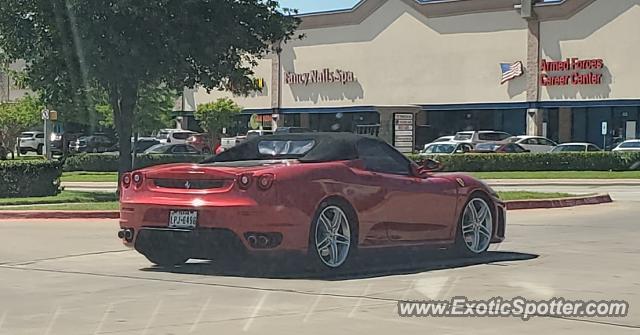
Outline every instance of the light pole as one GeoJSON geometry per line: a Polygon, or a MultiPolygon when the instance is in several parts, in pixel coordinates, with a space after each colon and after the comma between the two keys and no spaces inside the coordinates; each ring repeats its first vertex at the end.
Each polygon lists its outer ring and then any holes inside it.
{"type": "Polygon", "coordinates": [[[277,96],[272,99],[273,104],[272,107],[272,130],[275,131],[278,126],[278,122],[281,118],[280,115],[282,100],[282,76],[281,55],[282,49],[283,39],[279,39],[273,46],[273,50],[276,54],[276,58],[274,67],[276,87],[274,94],[277,96]]]}

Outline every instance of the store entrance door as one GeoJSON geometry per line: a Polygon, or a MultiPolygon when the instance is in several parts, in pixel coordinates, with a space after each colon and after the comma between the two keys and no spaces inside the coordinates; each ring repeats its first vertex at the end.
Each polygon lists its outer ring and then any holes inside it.
{"type": "Polygon", "coordinates": [[[627,140],[636,139],[637,127],[637,122],[635,121],[627,121],[626,124],[625,139],[627,140]]]}

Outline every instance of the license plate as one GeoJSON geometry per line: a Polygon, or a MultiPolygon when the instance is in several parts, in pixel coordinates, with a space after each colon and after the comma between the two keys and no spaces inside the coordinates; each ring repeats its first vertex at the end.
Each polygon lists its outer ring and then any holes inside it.
{"type": "Polygon", "coordinates": [[[179,211],[170,211],[169,220],[169,228],[193,229],[196,227],[197,223],[198,211],[187,211],[181,210],[179,211]]]}

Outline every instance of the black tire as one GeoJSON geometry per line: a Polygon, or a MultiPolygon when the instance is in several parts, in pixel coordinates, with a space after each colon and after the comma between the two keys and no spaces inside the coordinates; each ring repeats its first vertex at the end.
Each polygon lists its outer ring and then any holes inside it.
{"type": "Polygon", "coordinates": [[[153,252],[149,252],[144,255],[149,261],[159,266],[164,267],[172,267],[184,264],[189,260],[189,257],[182,255],[168,252],[163,250],[164,251],[153,252]]]}
{"type": "Polygon", "coordinates": [[[37,150],[36,151],[38,155],[42,155],[43,153],[43,146],[44,145],[40,144],[37,146],[37,150]]]}
{"type": "MultiPolygon", "coordinates": [[[[357,226],[358,228],[357,217],[352,207],[343,201],[331,199],[321,203],[314,216],[310,226],[308,254],[307,254],[309,269],[314,272],[334,272],[348,267],[354,258],[357,251],[358,235],[357,226]],[[340,225],[336,231],[336,235],[348,236],[349,244],[346,249],[344,243],[334,244],[335,249],[331,249],[331,244],[320,251],[316,245],[316,235],[325,232],[324,228],[317,225],[321,224],[320,216],[325,214],[325,218],[333,219],[329,211],[335,215],[341,212],[344,214],[338,225],[340,225]],[[336,262],[329,261],[337,251],[337,255],[346,251],[346,256],[343,257],[339,256],[336,262]],[[346,218],[346,227],[343,223],[346,218]],[[343,228],[348,227],[348,232],[343,228]]],[[[345,241],[347,239],[336,237],[336,240],[345,241]]]]}
{"type": "MultiPolygon", "coordinates": [[[[495,213],[494,209],[495,207],[491,201],[483,194],[479,193],[474,193],[465,204],[457,222],[454,250],[455,254],[460,257],[478,257],[483,255],[488,249],[491,243],[491,237],[493,233],[495,222],[495,213]],[[490,231],[489,236],[485,236],[483,237],[488,240],[482,240],[482,245],[474,251],[472,246],[469,246],[465,238],[463,231],[464,222],[469,219],[467,209],[471,202],[475,204],[483,203],[487,205],[489,218],[483,222],[490,222],[489,227],[484,229],[490,231]]],[[[480,234],[479,230],[474,234],[480,234]]]]}

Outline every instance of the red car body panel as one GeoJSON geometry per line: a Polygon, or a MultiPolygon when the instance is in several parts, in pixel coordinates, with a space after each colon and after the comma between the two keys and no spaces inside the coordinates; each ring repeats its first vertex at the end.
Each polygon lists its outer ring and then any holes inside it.
{"type": "Polygon", "coordinates": [[[120,227],[134,230],[133,238],[124,244],[133,247],[140,228],[167,228],[170,210],[198,210],[198,229],[227,229],[240,239],[247,250],[259,252],[276,250],[306,252],[308,247],[311,223],[320,204],[327,199],[339,199],[352,207],[357,221],[358,246],[362,248],[410,245],[448,245],[454,243],[458,220],[466,202],[473,192],[482,192],[494,205],[494,229],[492,243],[504,240],[504,205],[487,186],[472,177],[461,174],[431,174],[423,177],[386,174],[366,171],[359,160],[312,163],[301,163],[295,160],[284,160],[274,164],[260,164],[256,166],[232,167],[192,164],[178,164],[159,166],[136,171],[143,178],[140,184],[131,181],[128,187],[122,186],[120,199],[121,205],[120,227]],[[280,233],[283,239],[277,246],[267,249],[253,249],[245,238],[247,233],[280,233]],[[257,180],[265,174],[273,178],[273,184],[266,191],[258,187],[257,180]],[[242,188],[239,181],[242,176],[250,176],[252,182],[246,190],[242,188]],[[195,189],[182,186],[188,182],[194,185],[203,183],[209,186],[204,189],[195,189]]]}

